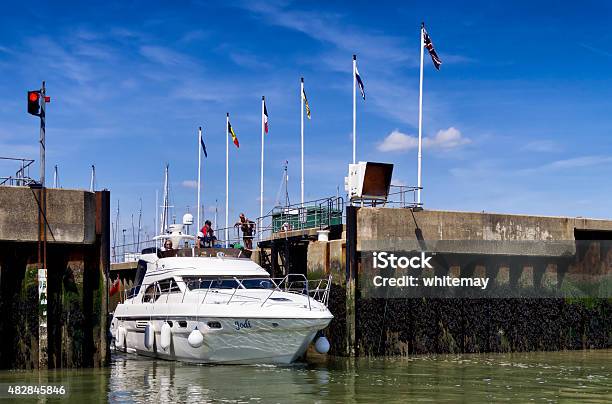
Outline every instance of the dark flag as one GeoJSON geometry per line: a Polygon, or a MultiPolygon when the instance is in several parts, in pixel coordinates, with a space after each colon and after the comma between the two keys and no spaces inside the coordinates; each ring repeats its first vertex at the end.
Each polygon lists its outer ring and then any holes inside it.
{"type": "Polygon", "coordinates": [[[200,137],[201,147],[202,145],[203,152],[206,158],[207,158],[207,152],[205,144],[203,140],[203,137],[200,137]]]}
{"type": "Polygon", "coordinates": [[[355,67],[355,77],[360,91],[362,96],[363,100],[365,100],[365,96],[364,85],[362,80],[360,76],[356,64],[355,67]]]}
{"type": "Polygon", "coordinates": [[[266,105],[264,99],[264,108],[263,115],[264,129],[265,133],[268,133],[269,128],[268,123],[268,114],[266,105]]]}
{"type": "Polygon", "coordinates": [[[424,24],[422,24],[423,38],[425,48],[427,49],[431,57],[433,63],[436,69],[439,70],[442,63],[441,59],[440,59],[435,50],[432,42],[430,37],[425,28],[424,24]]]}

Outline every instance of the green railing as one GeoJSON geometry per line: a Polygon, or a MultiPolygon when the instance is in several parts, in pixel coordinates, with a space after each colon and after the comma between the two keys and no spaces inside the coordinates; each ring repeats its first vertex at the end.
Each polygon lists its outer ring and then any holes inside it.
{"type": "Polygon", "coordinates": [[[268,237],[272,235],[271,233],[277,233],[313,229],[326,229],[334,225],[342,225],[343,221],[344,205],[344,201],[342,197],[330,197],[306,202],[303,204],[296,204],[283,207],[276,207],[267,215],[256,220],[260,225],[259,233],[260,239],[268,237]]]}

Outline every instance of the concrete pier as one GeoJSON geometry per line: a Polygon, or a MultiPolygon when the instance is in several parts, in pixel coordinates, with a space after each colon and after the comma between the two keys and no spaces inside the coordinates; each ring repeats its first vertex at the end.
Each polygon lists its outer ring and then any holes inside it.
{"type": "Polygon", "coordinates": [[[110,195],[109,191],[89,192],[80,190],[44,189],[0,186],[0,347],[0,368],[21,369],[102,366],[109,360],[109,342],[107,338],[107,273],[110,267],[109,254],[110,230],[110,195]]]}
{"type": "Polygon", "coordinates": [[[582,273],[596,270],[608,276],[612,273],[612,220],[423,210],[347,207],[346,226],[341,236],[325,243],[308,234],[296,236],[308,240],[306,263],[293,266],[308,268],[309,277],[332,274],[334,283],[329,306],[335,317],[326,333],[332,344],[331,353],[338,355],[404,355],[416,353],[473,352],[602,348],[612,346],[612,306],[608,299],[575,299],[541,298],[538,291],[542,288],[557,288],[564,280],[582,273]],[[497,287],[518,289],[531,297],[482,299],[452,298],[405,298],[383,299],[364,296],[359,278],[366,278],[370,269],[362,263],[366,251],[392,251],[412,246],[416,249],[426,249],[432,246],[444,250],[445,274],[455,278],[488,276],[497,287]]]}

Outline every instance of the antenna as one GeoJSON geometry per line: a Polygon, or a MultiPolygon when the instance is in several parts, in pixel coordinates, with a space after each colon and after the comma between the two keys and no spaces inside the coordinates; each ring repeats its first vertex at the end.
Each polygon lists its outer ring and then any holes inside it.
{"type": "Polygon", "coordinates": [[[169,205],[168,207],[169,191],[169,164],[167,163],[165,168],[164,181],[163,206],[162,204],[162,208],[161,225],[159,234],[164,234],[166,230],[168,222],[168,211],[169,205]]]}
{"type": "Polygon", "coordinates": [[[217,225],[218,221],[218,199],[215,199],[215,208],[214,221],[215,233],[216,233],[218,229],[217,225]]]}
{"type": "Polygon", "coordinates": [[[116,255],[117,238],[117,234],[119,226],[119,223],[120,203],[118,198],[117,205],[116,218],[114,227],[113,232],[113,252],[116,259],[116,255]]]}
{"type": "Polygon", "coordinates": [[[138,230],[136,247],[137,252],[140,252],[140,235],[142,228],[141,224],[142,216],[142,198],[139,198],[139,211],[138,226],[138,230]]]}
{"type": "Polygon", "coordinates": [[[59,181],[58,168],[57,163],[54,167],[54,175],[53,186],[54,188],[58,188],[59,186],[59,181]]]}
{"type": "MultiPolygon", "coordinates": [[[[155,203],[155,211],[154,226],[154,230],[153,228],[154,233],[154,235],[158,228],[159,208],[159,193],[157,189],[156,188],[155,195],[156,200],[155,203]]],[[[156,241],[156,245],[157,247],[157,243],[156,241]]]]}
{"type": "Polygon", "coordinates": [[[135,247],[136,242],[135,237],[134,217],[133,212],[131,215],[132,237],[132,243],[135,247]]]}
{"type": "Polygon", "coordinates": [[[90,192],[94,192],[95,190],[96,181],[95,166],[93,165],[91,165],[91,171],[90,188],[90,192]]]}
{"type": "Polygon", "coordinates": [[[289,206],[290,205],[288,189],[288,162],[289,161],[285,160],[284,169],[285,190],[285,207],[289,206]]]}
{"type": "Polygon", "coordinates": [[[126,229],[122,229],[123,241],[123,260],[125,260],[126,254],[126,250],[125,252],[126,246],[126,239],[125,241],[126,235],[126,229]]]}

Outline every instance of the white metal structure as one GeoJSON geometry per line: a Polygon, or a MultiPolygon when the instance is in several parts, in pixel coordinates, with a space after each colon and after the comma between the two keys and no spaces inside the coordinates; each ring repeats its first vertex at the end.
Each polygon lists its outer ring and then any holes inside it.
{"type": "Polygon", "coordinates": [[[319,331],[327,326],[333,317],[327,307],[329,295],[330,279],[309,281],[302,275],[289,275],[282,279],[272,279],[264,269],[248,258],[230,257],[218,252],[204,256],[197,256],[198,250],[180,250],[181,257],[173,256],[173,252],[150,252],[141,255],[134,288],[126,292],[122,303],[117,306],[110,327],[117,350],[165,359],[197,363],[221,363],[232,364],[267,363],[288,364],[302,356],[319,331]]]}

